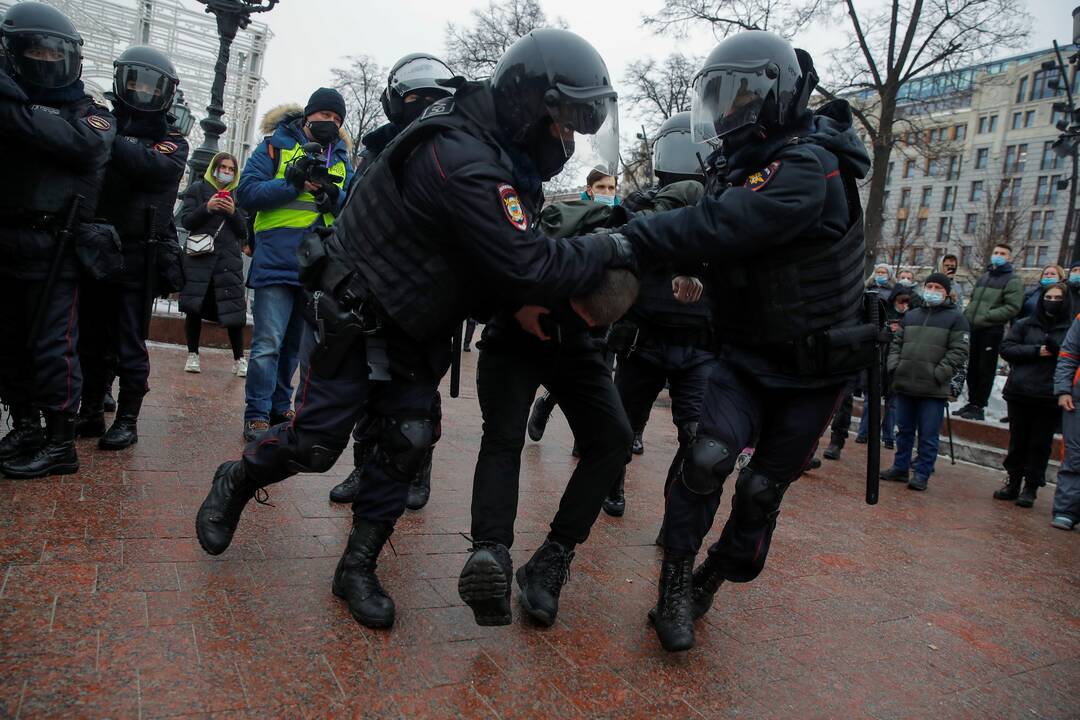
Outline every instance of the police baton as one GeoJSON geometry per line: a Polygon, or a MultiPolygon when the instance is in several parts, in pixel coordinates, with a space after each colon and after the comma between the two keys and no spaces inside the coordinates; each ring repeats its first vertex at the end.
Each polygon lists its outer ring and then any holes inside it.
{"type": "Polygon", "coordinates": [[[157,251],[158,235],[156,226],[157,216],[157,210],[156,205],[151,205],[146,210],[146,226],[149,232],[146,240],[145,257],[144,302],[144,311],[142,321],[142,336],[144,340],[149,337],[149,333],[156,293],[157,263],[157,251]]]}
{"type": "Polygon", "coordinates": [[[881,313],[876,293],[868,293],[865,297],[869,322],[875,330],[873,360],[868,369],[868,387],[865,395],[864,412],[868,414],[868,449],[866,483],[866,504],[876,505],[879,499],[880,469],[880,427],[881,397],[881,313]]]}
{"type": "Polygon", "coordinates": [[[950,464],[955,466],[955,453],[953,433],[951,425],[951,420],[948,403],[946,403],[945,414],[945,420],[949,442],[950,458],[950,464]]]}
{"type": "Polygon", "coordinates": [[[42,288],[41,293],[35,306],[30,328],[27,338],[27,350],[34,351],[45,321],[46,309],[64,263],[69,253],[74,237],[74,228],[78,220],[79,209],[85,198],[81,195],[77,195],[72,199],[63,227],[56,233],[57,249],[50,265],[46,281],[42,288]]]}
{"type": "Polygon", "coordinates": [[[459,398],[461,367],[462,341],[462,325],[460,322],[455,329],[452,338],[452,344],[451,348],[452,352],[450,374],[450,394],[451,398],[459,398]]]}

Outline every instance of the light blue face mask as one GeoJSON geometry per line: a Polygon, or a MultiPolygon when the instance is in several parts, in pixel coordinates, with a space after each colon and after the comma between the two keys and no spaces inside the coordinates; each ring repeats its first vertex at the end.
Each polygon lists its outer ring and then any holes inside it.
{"type": "Polygon", "coordinates": [[[1070,273],[1068,280],[1068,284],[1074,286],[1080,286],[1080,273],[1070,273]]]}
{"type": "Polygon", "coordinates": [[[944,293],[937,291],[924,290],[922,297],[925,304],[931,307],[941,305],[944,301],[944,293]]]}
{"type": "Polygon", "coordinates": [[[612,195],[607,195],[596,193],[593,196],[593,200],[598,203],[603,204],[609,206],[616,206],[616,196],[612,195]]]}
{"type": "Polygon", "coordinates": [[[995,255],[991,257],[991,264],[995,267],[1001,267],[1005,265],[1008,261],[1004,256],[995,255]]]}
{"type": "Polygon", "coordinates": [[[877,285],[882,286],[886,285],[888,282],[888,276],[876,275],[875,277],[875,281],[877,285]]]}
{"type": "MultiPolygon", "coordinates": [[[[1058,281],[1057,279],[1049,277],[1044,277],[1040,279],[1040,285],[1044,287],[1052,285],[1057,283],[1058,281]]],[[[1078,279],[1080,279],[1080,275],[1077,275],[1078,279]]]]}

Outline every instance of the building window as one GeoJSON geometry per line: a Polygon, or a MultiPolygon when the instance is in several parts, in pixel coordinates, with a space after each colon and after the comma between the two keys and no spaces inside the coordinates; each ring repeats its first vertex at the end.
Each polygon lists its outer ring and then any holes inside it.
{"type": "Polygon", "coordinates": [[[954,136],[957,141],[962,141],[966,139],[966,131],[967,125],[963,124],[961,125],[956,125],[954,129],[954,136]]]}
{"type": "Polygon", "coordinates": [[[1036,264],[1037,266],[1041,267],[1045,266],[1048,262],[1049,246],[1039,246],[1038,248],[1036,264]]]}
{"type": "Polygon", "coordinates": [[[984,134],[988,132],[989,123],[988,122],[988,116],[981,116],[978,121],[978,134],[984,134]]]}
{"type": "Polygon", "coordinates": [[[1048,87],[1049,81],[1059,79],[1059,74],[1058,67],[1053,69],[1036,71],[1033,76],[1032,83],[1031,100],[1037,100],[1054,97],[1064,93],[1064,87],[1060,85],[1057,90],[1053,90],[1048,87]]]}
{"type": "Polygon", "coordinates": [[[915,161],[911,159],[906,159],[904,163],[903,175],[902,176],[903,178],[907,178],[911,176],[915,161]]]}
{"type": "Polygon", "coordinates": [[[970,213],[965,215],[964,233],[969,235],[975,233],[977,229],[978,215],[974,213],[970,213]]]}
{"type": "Polygon", "coordinates": [[[958,179],[962,166],[962,157],[955,155],[948,158],[948,168],[946,178],[948,180],[953,180],[958,179]]]}
{"type": "Polygon", "coordinates": [[[986,169],[988,165],[988,160],[989,148],[977,148],[975,154],[975,169],[986,169]]]}
{"type": "Polygon", "coordinates": [[[887,164],[887,169],[885,181],[885,187],[889,186],[891,183],[894,166],[895,162],[891,161],[887,164]]]}
{"type": "Polygon", "coordinates": [[[953,211],[955,203],[956,186],[949,186],[944,188],[944,195],[941,208],[942,211],[953,211]]]}
{"type": "Polygon", "coordinates": [[[1021,77],[1018,83],[1018,88],[1015,103],[1021,103],[1025,102],[1028,88],[1028,76],[1026,75],[1021,77]]]}
{"type": "Polygon", "coordinates": [[[1020,185],[1023,180],[1022,178],[1013,178],[1010,180],[1001,180],[1001,204],[1008,207],[1016,207],[1020,202],[1020,185]]]}
{"type": "Polygon", "coordinates": [[[990,133],[996,132],[998,116],[996,115],[989,116],[988,125],[990,133]]]}
{"type": "Polygon", "coordinates": [[[927,225],[927,218],[923,217],[917,219],[916,223],[915,234],[916,237],[924,237],[927,225]]]}
{"type": "Polygon", "coordinates": [[[1010,129],[1015,130],[1022,128],[1023,112],[1016,112],[1012,114],[1012,118],[1011,122],[1010,129]]]}
{"type": "Polygon", "coordinates": [[[951,217],[943,217],[939,219],[937,234],[937,243],[943,243],[947,241],[949,237],[951,229],[951,217]]]}
{"type": "Polygon", "coordinates": [[[1053,147],[1054,141],[1046,141],[1043,145],[1043,149],[1042,156],[1040,160],[1040,170],[1057,169],[1061,160],[1058,155],[1054,152],[1053,147]]]}
{"type": "Polygon", "coordinates": [[[1024,119],[1024,123],[1022,127],[1029,128],[1034,126],[1035,116],[1036,113],[1035,110],[1029,110],[1025,112],[1024,119]]]}
{"type": "Polygon", "coordinates": [[[919,208],[929,208],[932,195],[933,189],[932,187],[924,187],[922,190],[919,208]]]}
{"type": "Polygon", "coordinates": [[[898,208],[909,208],[910,206],[911,188],[902,188],[898,208]]]}
{"type": "Polygon", "coordinates": [[[1058,198],[1058,184],[1061,179],[1061,175],[1054,175],[1049,178],[1047,193],[1046,204],[1051,205],[1056,205],[1058,198]]]}
{"type": "Polygon", "coordinates": [[[969,198],[969,202],[979,202],[983,199],[984,181],[979,180],[977,181],[972,181],[969,198]]]}
{"type": "Polygon", "coordinates": [[[1003,168],[1003,172],[1007,174],[1023,172],[1026,164],[1027,148],[1027,144],[1012,145],[1007,146],[1004,164],[1003,168]]]}
{"type": "Polygon", "coordinates": [[[911,264],[918,266],[923,263],[924,251],[923,247],[912,248],[911,255],[911,264]]]}
{"type": "Polygon", "coordinates": [[[1037,178],[1037,182],[1034,201],[1035,205],[1045,204],[1049,180],[1048,176],[1042,176],[1037,178]]]}
{"type": "MultiPolygon", "coordinates": [[[[1066,116],[1066,112],[1062,110],[1056,110],[1052,109],[1050,120],[1050,125],[1056,127],[1058,123],[1065,120],[1066,116]]],[[[1080,76],[1080,73],[1077,74],[1080,76]]]]}
{"type": "Polygon", "coordinates": [[[907,222],[906,218],[902,218],[897,220],[896,225],[896,229],[895,233],[897,238],[901,238],[906,234],[907,226],[907,222]]]}
{"type": "Polygon", "coordinates": [[[927,160],[926,164],[926,168],[925,175],[929,177],[935,177],[938,173],[938,161],[935,157],[927,160]]]}

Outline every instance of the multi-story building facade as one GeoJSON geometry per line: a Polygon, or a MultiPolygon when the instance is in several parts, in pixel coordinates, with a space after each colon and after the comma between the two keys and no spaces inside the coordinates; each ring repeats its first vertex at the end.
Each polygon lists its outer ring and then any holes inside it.
{"type": "MultiPolygon", "coordinates": [[[[1006,242],[1012,246],[1017,267],[1036,267],[1055,262],[1066,227],[1069,188],[1063,187],[1071,172],[1070,160],[1058,157],[1050,148],[1061,132],[1054,125],[1065,116],[1053,106],[1065,99],[1064,81],[1056,91],[1051,86],[1058,70],[1042,68],[1055,57],[1052,48],[920,79],[907,86],[897,115],[912,122],[907,132],[900,122],[888,172],[879,260],[897,265],[932,266],[946,252],[958,255],[963,266],[978,268],[986,262],[993,242],[1006,242]]],[[[1062,49],[1064,55],[1076,51],[1071,47],[1062,49]]]]}

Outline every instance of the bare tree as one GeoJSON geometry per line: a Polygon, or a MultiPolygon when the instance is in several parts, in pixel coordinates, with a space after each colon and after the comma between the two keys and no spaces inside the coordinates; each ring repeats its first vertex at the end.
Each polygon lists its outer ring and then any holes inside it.
{"type": "Polygon", "coordinates": [[[971,260],[973,268],[982,268],[988,264],[994,247],[1003,244],[1012,248],[1012,255],[1017,264],[1027,249],[1030,241],[1028,218],[1033,204],[1021,200],[1025,195],[1019,195],[1016,186],[1012,185],[1013,177],[999,177],[984,181],[988,190],[985,194],[982,208],[979,213],[979,221],[973,234],[972,256],[971,260]]]}
{"type": "Polygon", "coordinates": [[[882,236],[882,212],[887,168],[899,128],[916,125],[920,114],[900,112],[904,104],[920,100],[913,90],[918,79],[984,60],[1004,49],[1021,47],[1028,36],[1030,21],[1021,0],[898,0],[856,8],[855,0],[665,0],[660,12],[643,20],[658,32],[684,33],[690,26],[708,26],[719,37],[746,29],[767,29],[789,36],[815,20],[832,20],[846,24],[850,41],[833,54],[828,80],[818,89],[829,99],[842,95],[852,98],[854,113],[872,148],[872,169],[865,211],[866,223],[867,265],[872,263],[882,236]]]}
{"type": "Polygon", "coordinates": [[[472,26],[448,23],[445,32],[447,59],[454,71],[471,78],[489,77],[502,55],[515,41],[537,28],[548,27],[568,27],[560,17],[550,22],[537,0],[489,0],[487,8],[476,8],[471,11],[472,26]]]}
{"type": "Polygon", "coordinates": [[[379,65],[374,59],[367,55],[357,55],[346,58],[349,64],[345,67],[332,68],[333,85],[342,95],[346,103],[347,115],[343,126],[353,143],[353,154],[352,161],[355,165],[361,149],[361,141],[364,135],[378,127],[384,120],[380,97],[387,84],[387,69],[379,65]]]}

